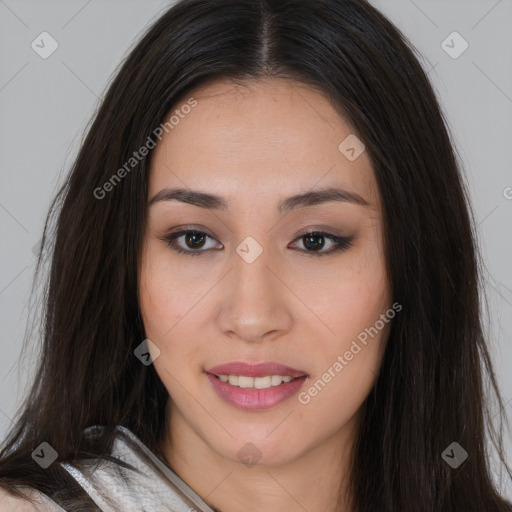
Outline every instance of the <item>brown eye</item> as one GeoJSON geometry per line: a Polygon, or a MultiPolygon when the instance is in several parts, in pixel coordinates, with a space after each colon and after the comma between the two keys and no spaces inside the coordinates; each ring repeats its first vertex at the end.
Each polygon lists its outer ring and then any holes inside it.
{"type": "Polygon", "coordinates": [[[343,237],[334,235],[330,233],[318,231],[303,233],[297,240],[302,240],[303,244],[306,249],[304,252],[317,256],[321,256],[333,253],[333,252],[348,249],[351,245],[352,241],[354,237],[343,237]],[[328,250],[322,250],[326,245],[326,238],[329,242],[326,247],[332,247],[328,250]]]}
{"type": "Polygon", "coordinates": [[[172,249],[179,253],[194,256],[199,255],[214,247],[208,247],[204,250],[202,250],[205,246],[208,239],[215,240],[204,232],[196,230],[183,230],[178,232],[170,234],[163,238],[172,249]],[[177,241],[181,238],[185,239],[181,244],[177,241]]]}

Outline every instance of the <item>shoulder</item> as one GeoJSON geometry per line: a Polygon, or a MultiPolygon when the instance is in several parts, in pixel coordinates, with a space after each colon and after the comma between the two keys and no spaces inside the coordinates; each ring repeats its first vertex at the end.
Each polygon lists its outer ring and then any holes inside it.
{"type": "Polygon", "coordinates": [[[34,504],[23,498],[13,496],[7,493],[4,489],[0,488],[0,510],[3,512],[65,512],[61,507],[43,494],[34,489],[27,490],[23,490],[24,494],[34,500],[34,504]]]}

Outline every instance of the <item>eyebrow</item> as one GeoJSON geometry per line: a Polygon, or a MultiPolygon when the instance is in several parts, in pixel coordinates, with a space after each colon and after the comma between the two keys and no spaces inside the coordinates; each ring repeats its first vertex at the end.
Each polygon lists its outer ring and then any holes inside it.
{"type": "MultiPolygon", "coordinates": [[[[290,211],[332,201],[352,203],[366,207],[372,205],[363,198],[355,193],[338,188],[331,187],[323,189],[310,191],[291,196],[281,201],[277,208],[279,215],[290,211]]],[[[170,201],[174,200],[211,210],[229,211],[229,205],[227,201],[219,196],[204,192],[181,188],[164,188],[154,195],[147,206],[151,206],[162,201],[170,201]]]]}

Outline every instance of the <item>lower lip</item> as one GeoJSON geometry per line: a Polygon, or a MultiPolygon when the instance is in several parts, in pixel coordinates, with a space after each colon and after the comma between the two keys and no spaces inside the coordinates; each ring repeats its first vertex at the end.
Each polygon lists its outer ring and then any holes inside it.
{"type": "Polygon", "coordinates": [[[276,406],[296,394],[306,380],[306,376],[295,379],[287,383],[283,383],[278,386],[274,386],[264,389],[246,388],[242,388],[225,383],[215,376],[211,374],[207,374],[209,380],[217,394],[227,403],[239,409],[250,411],[259,411],[269,409],[276,406]]]}

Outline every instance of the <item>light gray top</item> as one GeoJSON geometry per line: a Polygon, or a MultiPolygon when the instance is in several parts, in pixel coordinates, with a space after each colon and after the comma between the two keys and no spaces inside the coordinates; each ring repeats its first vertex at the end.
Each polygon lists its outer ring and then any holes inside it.
{"type": "MultiPolygon", "coordinates": [[[[118,426],[117,433],[112,450],[111,455],[135,467],[139,472],[125,468],[110,461],[102,461],[100,466],[89,477],[77,467],[69,463],[63,462],[61,464],[89,495],[103,512],[115,512],[136,511],[189,512],[193,510],[200,512],[216,512],[205,501],[165,464],[126,427],[118,426]],[[141,456],[134,448],[138,447],[143,451],[141,456]]],[[[102,427],[89,427],[87,431],[97,428],[102,427]]]]}
{"type": "MultiPolygon", "coordinates": [[[[76,480],[103,512],[219,512],[210,506],[128,429],[117,425],[115,438],[110,455],[135,468],[132,470],[110,460],[100,459],[98,466],[87,472],[84,465],[60,462],[61,466],[76,480]],[[136,450],[137,446],[141,453],[136,450]]],[[[7,497],[0,493],[0,510],[27,512],[66,512],[50,498],[32,488],[29,494],[37,502],[36,509],[26,501],[7,497]]],[[[84,432],[93,431],[102,426],[91,426],[84,432]]]]}

